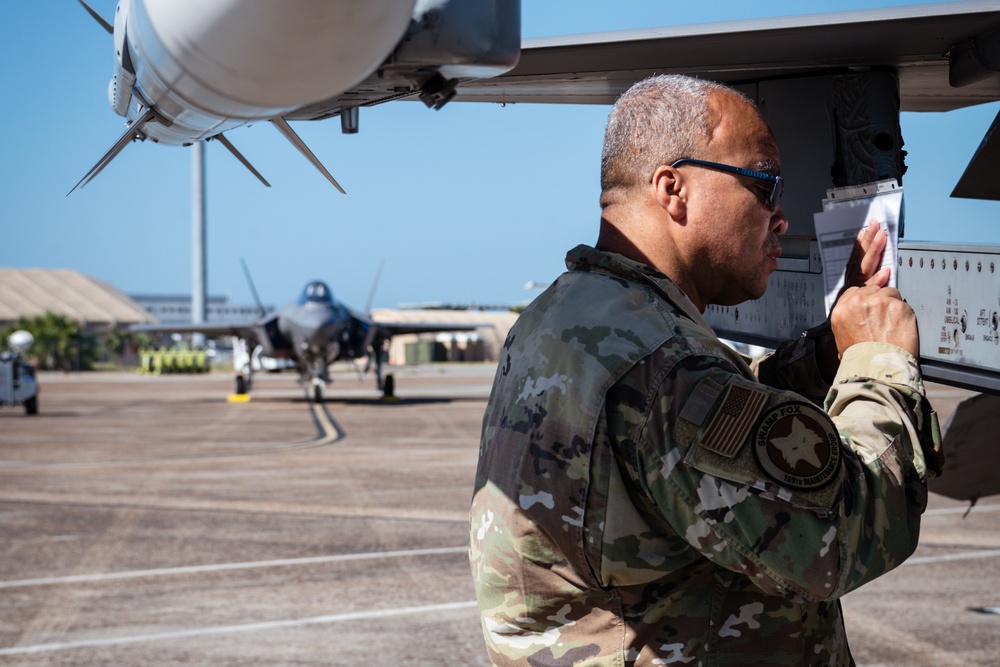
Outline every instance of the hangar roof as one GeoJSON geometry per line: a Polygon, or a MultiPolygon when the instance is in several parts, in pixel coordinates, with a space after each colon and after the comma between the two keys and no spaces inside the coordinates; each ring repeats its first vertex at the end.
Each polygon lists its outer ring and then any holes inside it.
{"type": "Polygon", "coordinates": [[[136,323],[156,323],[155,318],[110,284],[92,278],[72,269],[28,269],[0,268],[0,327],[8,327],[21,318],[30,318],[50,312],[66,316],[78,322],[82,332],[101,334],[136,323]]]}

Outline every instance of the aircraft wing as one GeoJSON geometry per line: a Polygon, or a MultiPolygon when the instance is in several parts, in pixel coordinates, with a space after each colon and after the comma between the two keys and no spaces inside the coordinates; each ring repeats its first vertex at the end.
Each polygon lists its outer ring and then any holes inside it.
{"type": "Polygon", "coordinates": [[[192,323],[172,325],[160,324],[138,324],[130,326],[130,331],[142,333],[173,333],[186,334],[199,333],[211,337],[234,336],[251,341],[257,341],[260,325],[255,323],[235,324],[203,324],[197,325],[192,323]]]}
{"type": "MultiPolygon", "coordinates": [[[[399,99],[419,100],[437,109],[452,101],[610,104],[635,81],[655,73],[685,73],[736,85],[871,70],[889,70],[897,76],[902,111],[943,111],[1000,99],[1000,0],[978,0],[546,38],[521,39],[519,0],[493,0],[481,3],[370,2],[350,13],[361,25],[338,15],[338,10],[315,12],[311,0],[295,0],[293,9],[262,4],[249,15],[240,0],[219,0],[213,13],[194,12],[195,0],[120,4],[112,31],[116,45],[112,108],[130,121],[127,129],[75,187],[87,184],[134,139],[148,139],[172,145],[188,145],[201,139],[217,138],[263,182],[263,178],[221,133],[257,120],[268,120],[339,189],[338,183],[286,122],[340,117],[343,132],[357,132],[359,109],[399,99]],[[252,46],[262,37],[286,47],[262,57],[252,46]],[[377,36],[369,29],[384,22],[377,36]]],[[[968,178],[989,177],[991,165],[975,168],[968,178]]]]}
{"type": "Polygon", "coordinates": [[[527,102],[547,103],[610,104],[633,83],[651,74],[676,73],[698,76],[735,85],[767,79],[870,68],[895,70],[899,76],[901,111],[943,111],[1000,99],[1000,78],[994,76],[1000,68],[1000,1],[955,2],[751,20],[523,40],[519,65],[503,76],[460,83],[455,100],[508,103],[527,102]]]}
{"type": "Polygon", "coordinates": [[[418,322],[373,322],[371,326],[375,329],[375,337],[385,339],[395,335],[471,331],[484,326],[483,324],[461,324],[418,322]]]}

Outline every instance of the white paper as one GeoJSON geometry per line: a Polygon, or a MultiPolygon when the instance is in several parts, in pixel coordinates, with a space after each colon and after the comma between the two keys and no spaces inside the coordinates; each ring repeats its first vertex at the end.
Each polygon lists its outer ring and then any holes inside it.
{"type": "Polygon", "coordinates": [[[896,269],[898,258],[898,232],[903,212],[902,203],[903,190],[894,180],[859,186],[829,190],[823,203],[824,211],[814,214],[814,221],[823,267],[826,313],[830,312],[837,296],[844,284],[844,272],[860,230],[872,221],[877,221],[887,233],[888,237],[880,268],[891,267],[889,286],[896,286],[896,269]]]}

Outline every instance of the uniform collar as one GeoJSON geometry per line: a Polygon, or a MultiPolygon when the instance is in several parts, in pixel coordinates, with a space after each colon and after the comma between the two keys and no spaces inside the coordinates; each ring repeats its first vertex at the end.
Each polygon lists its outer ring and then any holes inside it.
{"type": "Polygon", "coordinates": [[[657,269],[619,254],[603,251],[581,244],[569,251],[566,257],[566,267],[572,271],[589,271],[603,273],[636,281],[642,281],[651,285],[699,326],[716,335],[704,317],[681,289],[667,276],[657,269]]]}

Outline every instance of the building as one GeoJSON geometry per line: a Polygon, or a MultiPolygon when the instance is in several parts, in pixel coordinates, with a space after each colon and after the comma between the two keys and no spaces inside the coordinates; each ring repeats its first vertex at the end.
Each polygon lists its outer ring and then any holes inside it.
{"type": "Polygon", "coordinates": [[[48,312],[67,317],[78,323],[81,333],[99,335],[125,329],[134,324],[157,322],[150,314],[133,300],[108,283],[92,278],[72,269],[28,269],[0,268],[0,328],[12,327],[18,320],[38,317],[48,312]]]}
{"type": "MultiPolygon", "coordinates": [[[[418,322],[461,325],[472,324],[478,325],[476,331],[435,334],[411,334],[395,336],[391,339],[389,350],[390,364],[405,364],[407,358],[406,347],[418,342],[442,344],[448,361],[498,361],[507,334],[517,318],[517,314],[509,310],[491,311],[441,309],[399,310],[377,309],[371,312],[372,318],[380,322],[418,322]]],[[[422,358],[427,355],[417,355],[422,358]]]]}
{"type": "MultiPolygon", "coordinates": [[[[192,300],[190,295],[146,295],[134,294],[129,297],[154,317],[159,324],[182,325],[192,323],[192,300]]],[[[238,324],[250,322],[262,316],[258,306],[251,304],[230,304],[226,296],[208,296],[206,300],[206,323],[217,324],[238,324]]],[[[273,305],[264,305],[266,315],[275,310],[273,305]]]]}

